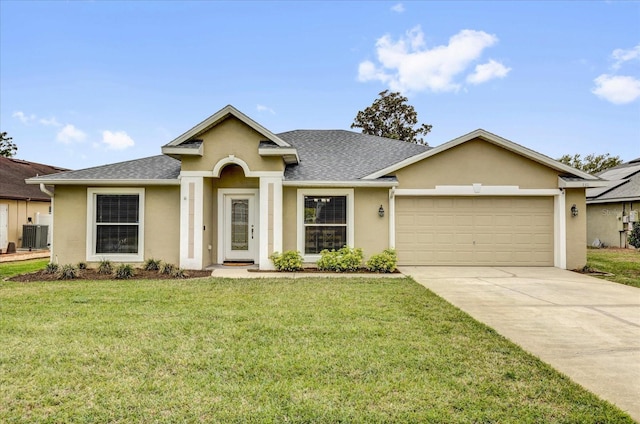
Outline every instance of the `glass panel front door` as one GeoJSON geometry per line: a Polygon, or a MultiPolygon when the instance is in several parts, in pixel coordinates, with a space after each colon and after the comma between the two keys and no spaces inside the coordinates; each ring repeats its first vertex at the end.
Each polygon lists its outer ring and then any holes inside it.
{"type": "Polygon", "coordinates": [[[255,218],[256,194],[224,194],[223,226],[224,238],[223,261],[255,261],[256,259],[258,233],[255,218]]]}
{"type": "Polygon", "coordinates": [[[236,251],[247,251],[249,248],[249,199],[231,199],[231,250],[236,251]]]}

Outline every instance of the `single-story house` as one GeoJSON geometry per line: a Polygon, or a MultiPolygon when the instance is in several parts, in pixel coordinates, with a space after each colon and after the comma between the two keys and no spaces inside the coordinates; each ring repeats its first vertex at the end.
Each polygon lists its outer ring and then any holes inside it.
{"type": "Polygon", "coordinates": [[[25,179],[41,175],[46,175],[66,171],[67,169],[57,167],[13,158],[0,157],[0,251],[5,252],[10,241],[17,247],[22,247],[22,239],[23,225],[30,224],[48,223],[44,217],[50,215],[51,199],[49,195],[42,191],[36,186],[25,184],[25,179]]]}
{"type": "Polygon", "coordinates": [[[268,257],[275,251],[300,250],[306,262],[315,262],[323,249],[339,248],[345,245],[363,248],[366,257],[390,247],[397,250],[400,265],[552,266],[578,269],[586,263],[586,233],[585,188],[599,184],[599,179],[486,131],[479,129],[434,148],[342,130],[297,130],[275,134],[232,106],[227,106],[162,147],[162,155],[103,166],[28,179],[27,183],[55,185],[53,259],[59,263],[96,262],[106,258],[117,262],[137,263],[152,258],[174,263],[185,269],[201,269],[210,265],[236,261],[257,263],[262,270],[274,267],[268,257]]]}
{"type": "Polygon", "coordinates": [[[629,247],[628,236],[634,225],[640,225],[640,158],[631,161],[604,171],[597,176],[606,181],[605,187],[589,188],[587,191],[587,239],[590,244],[601,244],[612,247],[629,247]]]}

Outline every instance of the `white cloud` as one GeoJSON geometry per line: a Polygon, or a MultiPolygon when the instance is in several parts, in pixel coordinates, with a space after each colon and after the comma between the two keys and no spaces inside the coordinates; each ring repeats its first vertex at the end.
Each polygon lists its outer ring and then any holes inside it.
{"type": "Polygon", "coordinates": [[[257,108],[256,106],[258,112],[268,112],[275,115],[275,111],[273,109],[263,105],[259,104],[257,104],[257,108]]]}
{"type": "Polygon", "coordinates": [[[640,59],[640,43],[638,45],[632,48],[627,50],[621,49],[615,49],[612,53],[612,57],[615,61],[612,67],[615,70],[619,69],[623,63],[628,61],[640,59]]]}
{"type": "Polygon", "coordinates": [[[391,7],[391,10],[397,13],[403,13],[405,10],[404,6],[402,3],[398,3],[391,7]]]}
{"type": "Polygon", "coordinates": [[[43,118],[39,119],[39,123],[46,126],[54,126],[58,127],[63,126],[55,119],[57,118],[53,117],[48,119],[43,118]]]}
{"type": "Polygon", "coordinates": [[[603,99],[615,104],[624,104],[633,102],[640,97],[640,80],[630,76],[619,76],[606,74],[602,74],[594,80],[596,87],[592,89],[592,93],[603,99]]]}
{"type": "MultiPolygon", "coordinates": [[[[359,64],[358,80],[363,82],[377,80],[389,85],[392,90],[401,92],[430,90],[435,92],[458,91],[462,85],[455,78],[466,72],[473,62],[480,58],[484,50],[498,42],[498,38],[494,35],[485,32],[465,29],[451,37],[448,44],[426,48],[422,29],[418,26],[409,31],[396,42],[387,34],[376,41],[376,52],[379,66],[370,61],[365,61],[359,64]]],[[[482,72],[507,72],[511,70],[493,60],[491,67],[482,72]]],[[[479,79],[479,75],[471,79],[479,79]]]]}
{"type": "Polygon", "coordinates": [[[106,130],[102,132],[103,138],[101,142],[107,145],[107,149],[114,150],[122,150],[134,146],[134,142],[132,138],[123,131],[119,131],[113,132],[106,130]]]}
{"type": "Polygon", "coordinates": [[[484,64],[476,65],[474,73],[467,76],[467,82],[474,84],[480,84],[488,81],[495,78],[503,78],[507,76],[511,69],[496,61],[492,60],[484,64]]]}
{"type": "Polygon", "coordinates": [[[20,120],[23,124],[27,124],[32,121],[36,119],[36,116],[32,114],[31,115],[27,115],[23,112],[21,111],[17,111],[12,114],[12,118],[16,118],[20,120]]]}
{"type": "Polygon", "coordinates": [[[82,131],[78,129],[72,124],[66,124],[57,134],[56,139],[60,142],[66,144],[70,144],[74,142],[82,142],[86,138],[86,134],[82,131]]]}

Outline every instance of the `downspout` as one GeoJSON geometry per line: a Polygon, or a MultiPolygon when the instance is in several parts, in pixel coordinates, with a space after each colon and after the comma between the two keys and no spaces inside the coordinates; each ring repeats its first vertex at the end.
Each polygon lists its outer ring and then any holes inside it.
{"type": "Polygon", "coordinates": [[[53,246],[54,236],[53,232],[54,216],[54,193],[47,189],[44,183],[40,183],[39,188],[40,186],[40,190],[51,198],[51,243],[49,247],[50,251],[50,262],[54,262],[53,253],[53,246]]]}
{"type": "Polygon", "coordinates": [[[54,197],[54,193],[48,190],[45,185],[44,183],[40,183],[40,190],[44,193],[48,195],[48,196],[52,198],[54,197]]]}

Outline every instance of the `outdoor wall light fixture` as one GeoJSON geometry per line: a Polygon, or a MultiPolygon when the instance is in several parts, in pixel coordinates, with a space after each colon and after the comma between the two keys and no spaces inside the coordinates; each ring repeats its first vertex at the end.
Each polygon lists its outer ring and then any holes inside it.
{"type": "Polygon", "coordinates": [[[577,204],[573,204],[571,208],[571,213],[572,217],[574,217],[578,216],[578,209],[576,205],[577,204]]]}
{"type": "Polygon", "coordinates": [[[381,204],[378,210],[378,213],[379,217],[384,217],[385,212],[383,207],[381,204]]]}

